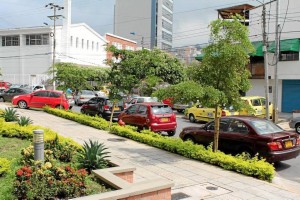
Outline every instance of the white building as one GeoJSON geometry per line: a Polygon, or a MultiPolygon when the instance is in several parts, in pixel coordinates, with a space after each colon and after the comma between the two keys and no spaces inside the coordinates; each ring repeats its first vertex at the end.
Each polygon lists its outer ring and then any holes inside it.
{"type": "MultiPolygon", "coordinates": [[[[0,66],[2,73],[2,77],[0,77],[2,80],[17,84],[27,84],[31,85],[36,84],[40,84],[52,77],[52,74],[47,74],[48,70],[52,67],[53,60],[54,28],[53,26],[45,26],[43,27],[17,28],[11,29],[4,29],[0,30],[1,45],[0,46],[0,66]]],[[[55,47],[55,62],[67,62],[90,66],[101,67],[105,67],[106,51],[105,49],[108,42],[94,30],[84,23],[76,24],[71,24],[71,0],[65,0],[63,25],[56,26],[55,33],[55,39],[56,43],[55,47]]]]}
{"type": "Polygon", "coordinates": [[[151,49],[155,47],[162,49],[172,49],[173,31],[173,0],[116,0],[115,4],[114,21],[114,34],[136,41],[138,41],[138,46],[141,46],[145,48],[151,49]]]}
{"type": "MultiPolygon", "coordinates": [[[[280,35],[280,59],[278,63],[277,73],[278,79],[278,110],[284,112],[290,112],[300,109],[300,72],[299,49],[300,27],[299,14],[300,4],[300,0],[293,0],[285,1],[281,0],[279,13],[280,35]]],[[[270,101],[273,101],[274,89],[274,83],[275,71],[274,65],[276,62],[274,55],[275,25],[276,9],[276,1],[271,2],[266,4],[266,13],[267,27],[266,27],[268,38],[271,44],[268,48],[268,62],[269,60],[268,70],[269,84],[271,88],[269,95],[270,97],[270,101]]],[[[251,69],[252,74],[258,75],[256,79],[255,76],[251,81],[253,87],[246,95],[258,95],[265,96],[265,81],[263,78],[264,71],[263,58],[261,54],[257,56],[251,69]]],[[[250,39],[253,41],[262,41],[262,6],[260,6],[250,11],[250,23],[249,27],[250,33],[250,39]]],[[[256,47],[261,48],[261,44],[256,47]]],[[[258,50],[257,52],[262,50],[258,50]]]]}

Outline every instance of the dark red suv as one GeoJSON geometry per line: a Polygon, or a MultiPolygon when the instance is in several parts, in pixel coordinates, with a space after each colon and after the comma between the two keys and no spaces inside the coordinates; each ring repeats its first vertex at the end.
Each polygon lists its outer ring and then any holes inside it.
{"type": "Polygon", "coordinates": [[[156,102],[150,102],[146,103],[139,103],[132,105],[120,114],[118,118],[120,122],[124,122],[125,124],[130,125],[137,126],[139,130],[148,129],[152,130],[154,132],[160,132],[164,131],[168,133],[169,136],[173,136],[175,134],[177,125],[176,116],[168,105],[156,102]]]}

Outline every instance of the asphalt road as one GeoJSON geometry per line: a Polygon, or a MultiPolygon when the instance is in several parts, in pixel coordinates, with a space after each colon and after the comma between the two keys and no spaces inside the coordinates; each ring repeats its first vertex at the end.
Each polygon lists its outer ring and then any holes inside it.
{"type": "MultiPolygon", "coordinates": [[[[289,180],[299,182],[300,184],[300,156],[295,159],[293,159],[278,163],[275,165],[276,173],[277,171],[279,177],[289,180]]],[[[201,126],[205,123],[198,122],[194,123],[189,122],[189,120],[184,118],[183,119],[184,115],[180,113],[176,113],[177,119],[177,125],[176,134],[173,136],[178,138],[181,131],[184,127],[193,126],[201,126]]],[[[75,106],[71,109],[75,112],[80,112],[80,107],[76,106],[75,106]]]]}

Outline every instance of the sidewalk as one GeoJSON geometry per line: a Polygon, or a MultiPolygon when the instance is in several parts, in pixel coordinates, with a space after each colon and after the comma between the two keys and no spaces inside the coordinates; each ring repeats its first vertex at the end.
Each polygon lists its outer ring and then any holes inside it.
{"type": "MultiPolygon", "coordinates": [[[[275,177],[273,183],[270,183],[246,176],[204,163],[196,161],[149,146],[124,138],[119,137],[104,131],[99,130],[48,114],[42,111],[17,109],[20,115],[29,117],[33,120],[34,124],[50,128],[55,131],[64,136],[69,137],[81,144],[88,139],[97,140],[105,144],[110,152],[110,156],[119,162],[127,165],[131,165],[136,167],[134,182],[152,179],[159,177],[171,180],[176,184],[172,189],[172,200],[187,199],[191,200],[208,199],[228,199],[232,200],[247,199],[295,199],[300,199],[300,184],[275,177]]],[[[4,109],[7,105],[0,103],[0,109],[4,109]]]]}

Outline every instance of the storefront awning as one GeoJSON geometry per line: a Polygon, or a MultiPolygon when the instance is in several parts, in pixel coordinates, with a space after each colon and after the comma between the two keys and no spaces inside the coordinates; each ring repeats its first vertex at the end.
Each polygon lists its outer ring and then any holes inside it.
{"type": "MultiPolygon", "coordinates": [[[[295,52],[299,52],[299,48],[300,44],[299,42],[300,42],[298,38],[294,39],[290,39],[282,40],[280,42],[280,52],[286,52],[290,51],[295,52]]],[[[274,40],[273,43],[272,41],[268,48],[268,52],[273,52],[274,54],[276,47],[274,40]]]]}
{"type": "Polygon", "coordinates": [[[255,41],[257,42],[252,42],[253,47],[254,45],[255,50],[254,52],[249,55],[251,56],[257,56],[261,57],[264,56],[263,49],[263,42],[261,41],[255,41]]]}

